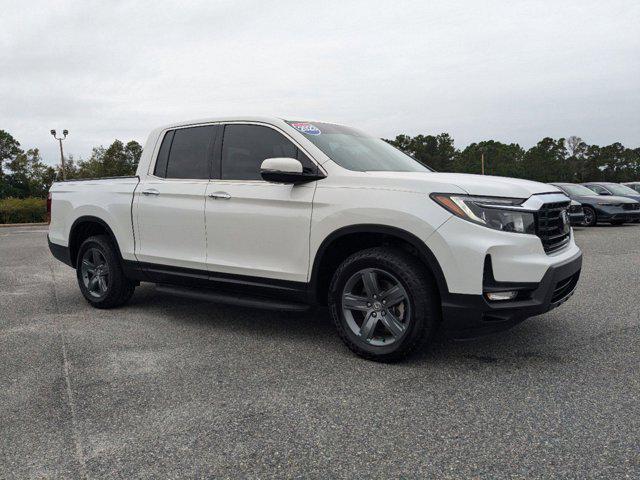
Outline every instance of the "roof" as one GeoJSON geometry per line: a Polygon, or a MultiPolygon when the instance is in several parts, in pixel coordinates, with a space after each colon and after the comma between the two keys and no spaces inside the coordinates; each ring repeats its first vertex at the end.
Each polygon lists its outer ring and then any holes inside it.
{"type": "Polygon", "coordinates": [[[289,121],[297,121],[311,123],[322,123],[334,125],[347,126],[340,123],[323,121],[318,119],[301,119],[295,118],[285,119],[281,117],[271,116],[239,115],[234,116],[212,117],[195,119],[175,122],[158,127],[159,129],[163,129],[208,123],[223,122],[256,122],[280,125],[289,121]]]}
{"type": "Polygon", "coordinates": [[[239,121],[256,122],[272,124],[280,124],[284,122],[283,118],[276,117],[264,116],[242,115],[236,116],[212,117],[175,122],[161,126],[159,129],[163,130],[169,128],[217,122],[235,122],[239,121]]]}

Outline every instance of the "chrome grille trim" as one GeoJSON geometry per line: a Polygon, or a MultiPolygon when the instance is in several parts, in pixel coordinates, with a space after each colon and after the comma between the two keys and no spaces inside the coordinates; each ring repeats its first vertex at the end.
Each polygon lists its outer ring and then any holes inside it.
{"type": "Polygon", "coordinates": [[[536,234],[541,240],[543,248],[547,254],[555,252],[563,248],[570,242],[571,232],[570,227],[566,226],[562,219],[563,210],[568,212],[570,201],[566,196],[564,199],[558,198],[553,198],[557,201],[542,204],[536,213],[536,234]]]}

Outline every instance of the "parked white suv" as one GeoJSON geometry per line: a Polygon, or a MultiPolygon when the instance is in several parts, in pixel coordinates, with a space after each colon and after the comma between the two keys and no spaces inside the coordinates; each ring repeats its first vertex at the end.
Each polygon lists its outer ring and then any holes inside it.
{"type": "Polygon", "coordinates": [[[301,310],[314,305],[328,305],[340,336],[353,352],[373,360],[399,359],[420,346],[439,328],[458,339],[501,330],[561,304],[575,291],[583,256],[574,241],[567,213],[570,200],[554,186],[524,180],[461,174],[437,173],[379,139],[349,127],[329,123],[290,121],[274,118],[242,117],[178,123],[154,130],[148,138],[135,177],[125,178],[56,182],[50,190],[51,220],[48,243],[54,256],[76,269],[82,295],[95,307],[108,308],[125,304],[140,282],[153,282],[164,293],[279,310],[301,310]]]}

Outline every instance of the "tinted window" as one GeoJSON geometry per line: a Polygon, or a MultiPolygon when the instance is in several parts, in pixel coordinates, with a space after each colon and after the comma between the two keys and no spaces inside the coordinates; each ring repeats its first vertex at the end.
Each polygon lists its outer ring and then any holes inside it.
{"type": "Polygon", "coordinates": [[[154,171],[154,175],[161,177],[165,177],[166,175],[167,164],[172,140],[173,139],[174,131],[170,131],[166,133],[160,148],[159,151],[154,171]]]}
{"type": "Polygon", "coordinates": [[[215,126],[203,126],[201,127],[194,127],[175,130],[173,139],[170,150],[166,174],[166,178],[203,179],[209,179],[209,174],[210,156],[209,158],[210,145],[214,140],[215,126]]]}
{"type": "Polygon", "coordinates": [[[278,157],[287,157],[299,159],[307,171],[316,169],[314,163],[308,158],[291,142],[272,128],[254,125],[227,125],[225,129],[222,150],[222,179],[243,180],[261,180],[260,167],[264,159],[278,157]]]}
{"type": "Polygon", "coordinates": [[[306,173],[317,173],[317,165],[313,162],[299,149],[297,149],[297,159],[302,163],[303,167],[303,171],[306,173]]]}

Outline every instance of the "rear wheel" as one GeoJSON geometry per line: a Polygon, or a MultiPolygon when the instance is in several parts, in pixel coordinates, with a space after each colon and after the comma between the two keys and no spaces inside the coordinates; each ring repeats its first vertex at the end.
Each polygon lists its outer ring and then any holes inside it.
{"type": "Polygon", "coordinates": [[[365,358],[380,361],[394,361],[405,357],[427,341],[436,328],[440,315],[440,303],[435,284],[416,258],[399,249],[376,247],[359,252],[347,258],[336,271],[331,282],[329,294],[329,304],[332,316],[340,337],[353,352],[365,358]]]}
{"type": "Polygon", "coordinates": [[[83,242],[79,249],[76,266],[78,283],[81,291],[86,300],[93,306],[97,308],[112,308],[125,304],[132,296],[135,289],[135,283],[125,277],[116,251],[108,237],[104,235],[91,236],[83,242]]]}
{"type": "Polygon", "coordinates": [[[597,221],[597,216],[595,211],[592,207],[584,206],[583,208],[585,217],[584,220],[583,224],[586,226],[592,226],[596,225],[597,221]]]}

